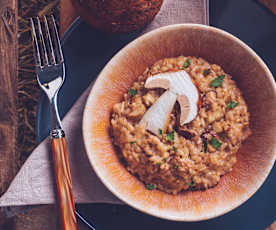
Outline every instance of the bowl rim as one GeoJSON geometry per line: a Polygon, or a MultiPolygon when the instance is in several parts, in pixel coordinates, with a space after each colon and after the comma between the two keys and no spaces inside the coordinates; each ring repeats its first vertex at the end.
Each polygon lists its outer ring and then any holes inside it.
{"type": "Polygon", "coordinates": [[[222,36],[227,37],[233,40],[248,52],[260,65],[266,74],[267,79],[274,89],[274,94],[276,98],[276,85],[273,76],[271,72],[263,60],[259,57],[257,53],[244,42],[235,36],[230,33],[218,28],[212,26],[199,24],[189,23],[184,23],[182,24],[175,24],[161,27],[153,30],[137,38],[125,46],[120,50],[110,59],[102,70],[97,77],[95,81],[92,86],[84,108],[82,126],[82,132],[85,149],[91,166],[97,176],[100,180],[111,193],[122,201],[126,204],[146,214],[154,216],[163,219],[177,221],[183,221],[187,222],[200,221],[211,219],[225,214],[231,211],[239,206],[245,202],[253,196],[260,188],[267,178],[276,160],[276,148],[273,149],[274,153],[274,158],[273,156],[269,164],[267,165],[266,172],[263,178],[263,180],[259,180],[255,187],[250,192],[247,196],[243,197],[233,204],[226,207],[226,208],[203,215],[205,216],[198,217],[195,215],[185,216],[181,217],[168,214],[155,213],[143,207],[132,201],[132,199],[128,199],[121,195],[112,185],[102,174],[100,169],[96,165],[91,153],[88,142],[89,136],[86,131],[86,124],[89,118],[88,106],[93,98],[94,96],[94,89],[98,82],[102,79],[109,68],[109,66],[116,62],[126,52],[130,49],[135,46],[137,42],[140,42],[146,39],[149,39],[157,33],[162,32],[168,30],[183,29],[190,28],[199,29],[210,30],[221,35],[222,36]]]}

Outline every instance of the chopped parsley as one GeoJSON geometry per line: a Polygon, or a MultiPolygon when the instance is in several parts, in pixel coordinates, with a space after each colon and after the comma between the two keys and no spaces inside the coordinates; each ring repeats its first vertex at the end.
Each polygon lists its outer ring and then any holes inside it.
{"type": "Polygon", "coordinates": [[[130,144],[132,144],[136,143],[136,141],[131,141],[130,144]]]}
{"type": "Polygon", "coordinates": [[[208,140],[206,137],[203,141],[204,152],[206,152],[204,153],[208,152],[208,140]]]}
{"type": "Polygon", "coordinates": [[[177,149],[174,145],[173,147],[173,151],[176,153],[177,153],[177,149]]]}
{"type": "Polygon", "coordinates": [[[177,165],[174,165],[173,168],[176,169],[180,166],[177,165]]]}
{"type": "Polygon", "coordinates": [[[188,68],[190,65],[191,64],[191,60],[188,58],[183,65],[183,68],[188,68]]]}
{"type": "Polygon", "coordinates": [[[221,75],[219,76],[213,80],[210,84],[210,86],[215,87],[216,88],[221,86],[223,81],[225,77],[225,75],[221,75]]]}
{"type": "Polygon", "coordinates": [[[174,131],[170,132],[172,133],[169,133],[165,136],[165,140],[168,141],[173,142],[174,140],[174,131]]]}
{"type": "Polygon", "coordinates": [[[203,75],[206,76],[209,74],[210,74],[211,70],[210,69],[206,69],[203,71],[203,75]]]}
{"type": "Polygon", "coordinates": [[[193,187],[195,184],[193,180],[192,179],[191,183],[187,183],[187,184],[189,187],[193,187]]]}
{"type": "Polygon", "coordinates": [[[238,102],[235,102],[231,100],[230,101],[227,105],[227,108],[231,109],[236,107],[238,104],[238,102]]]}
{"type": "Polygon", "coordinates": [[[128,92],[129,95],[132,96],[136,95],[138,92],[137,90],[130,88],[128,92]]]}
{"type": "Polygon", "coordinates": [[[146,184],[145,188],[146,186],[146,189],[151,190],[155,189],[157,187],[155,185],[151,184],[146,184]]]}
{"type": "Polygon", "coordinates": [[[222,145],[218,140],[213,137],[212,137],[211,141],[211,145],[216,149],[217,149],[222,145]]]}
{"type": "Polygon", "coordinates": [[[164,160],[167,161],[168,159],[168,157],[165,157],[164,160]]]}
{"type": "Polygon", "coordinates": [[[159,133],[161,136],[163,132],[162,129],[159,129],[159,133]]]}

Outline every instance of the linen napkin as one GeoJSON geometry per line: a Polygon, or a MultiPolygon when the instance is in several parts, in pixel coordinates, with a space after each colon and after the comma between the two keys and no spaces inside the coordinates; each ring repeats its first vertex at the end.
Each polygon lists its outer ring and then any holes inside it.
{"type": "MultiPolygon", "coordinates": [[[[91,88],[91,85],[80,97],[67,114],[63,120],[64,129],[66,134],[72,178],[74,198],[77,203],[114,203],[121,204],[123,203],[107,190],[97,177],[90,165],[86,154],[82,138],[82,115],[86,100],[91,88]]],[[[36,148],[27,160],[14,179],[6,193],[0,199],[0,206],[21,206],[43,204],[50,204],[55,202],[55,194],[54,175],[52,175],[52,164],[50,160],[51,149],[50,148],[49,138],[47,138],[36,148]]],[[[142,33],[144,33],[159,27],[172,24],[183,23],[191,23],[208,24],[208,0],[165,0],[160,11],[152,23],[148,25],[142,33]]],[[[8,209],[18,213],[18,207],[13,209],[8,209]]]]}

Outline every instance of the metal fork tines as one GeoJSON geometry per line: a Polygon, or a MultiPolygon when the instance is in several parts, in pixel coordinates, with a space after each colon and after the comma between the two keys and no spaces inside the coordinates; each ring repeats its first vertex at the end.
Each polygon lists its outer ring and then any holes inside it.
{"type": "Polygon", "coordinates": [[[40,86],[47,95],[50,101],[52,111],[51,128],[61,128],[61,124],[56,104],[57,96],[58,92],[64,81],[65,77],[65,71],[64,60],[60,42],[56,24],[53,16],[48,17],[44,16],[42,20],[38,17],[30,19],[32,28],[32,34],[35,53],[35,58],[37,77],[38,82],[40,86]]]}
{"type": "Polygon", "coordinates": [[[56,24],[53,16],[48,17],[44,16],[42,20],[38,17],[30,19],[32,30],[33,44],[35,52],[35,59],[37,76],[37,80],[40,86],[47,95],[49,99],[51,111],[51,132],[50,132],[54,166],[55,172],[58,195],[58,199],[62,221],[63,230],[77,230],[76,215],[91,229],[94,230],[96,229],[84,219],[79,213],[75,211],[72,189],[71,175],[70,174],[68,157],[64,131],[62,129],[61,123],[58,111],[57,98],[58,93],[65,79],[65,68],[63,55],[56,24]]]}

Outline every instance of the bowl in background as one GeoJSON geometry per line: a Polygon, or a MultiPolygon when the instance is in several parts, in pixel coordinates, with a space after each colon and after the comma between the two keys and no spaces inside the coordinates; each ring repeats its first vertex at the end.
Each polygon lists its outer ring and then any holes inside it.
{"type": "Polygon", "coordinates": [[[276,88],[272,74],[264,63],[253,50],[237,38],[227,32],[208,26],[193,24],[178,24],[157,29],[140,37],[132,42],[116,54],[100,73],[91,91],[84,111],[83,124],[83,136],[88,157],[97,175],[109,190],[124,202],[141,211],[162,218],[178,221],[196,221],[208,219],[224,214],[237,207],[251,197],[263,183],[268,175],[276,159],[276,88]],[[129,173],[121,163],[118,158],[109,133],[111,112],[114,104],[120,102],[123,96],[146,68],[158,60],[169,57],[176,57],[181,55],[202,57],[210,63],[221,65],[226,73],[230,74],[236,82],[241,91],[250,111],[250,125],[252,134],[237,153],[237,162],[231,172],[223,176],[217,186],[203,191],[191,191],[183,192],[177,195],[172,195],[156,190],[149,191],[137,178],[129,173]]]}

